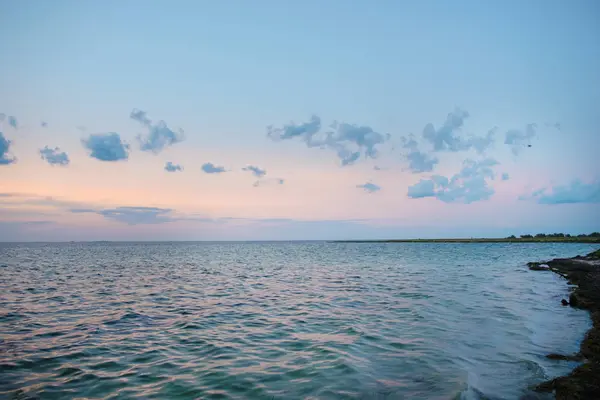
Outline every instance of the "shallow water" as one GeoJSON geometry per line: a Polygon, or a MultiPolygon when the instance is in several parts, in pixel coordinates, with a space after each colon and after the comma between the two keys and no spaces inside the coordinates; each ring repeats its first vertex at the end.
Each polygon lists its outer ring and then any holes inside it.
{"type": "Polygon", "coordinates": [[[540,398],[527,388],[551,377],[565,374],[577,364],[544,358],[548,352],[574,353],[590,324],[588,313],[559,305],[569,292],[564,280],[551,272],[530,272],[524,265],[527,261],[584,254],[598,247],[584,244],[467,244],[195,243],[0,244],[0,398],[36,399],[117,398],[346,399],[495,399],[540,398]]]}

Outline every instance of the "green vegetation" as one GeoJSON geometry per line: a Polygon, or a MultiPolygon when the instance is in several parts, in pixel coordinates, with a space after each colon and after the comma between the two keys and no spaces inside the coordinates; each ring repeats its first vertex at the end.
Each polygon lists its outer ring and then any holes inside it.
{"type": "Polygon", "coordinates": [[[527,234],[517,237],[514,235],[504,238],[469,238],[439,239],[400,239],[378,240],[352,240],[338,241],[336,242],[355,243],[514,243],[561,242],[584,243],[600,243],[600,232],[594,232],[588,235],[584,234],[574,235],[559,233],[548,234],[540,233],[535,235],[527,234]]]}

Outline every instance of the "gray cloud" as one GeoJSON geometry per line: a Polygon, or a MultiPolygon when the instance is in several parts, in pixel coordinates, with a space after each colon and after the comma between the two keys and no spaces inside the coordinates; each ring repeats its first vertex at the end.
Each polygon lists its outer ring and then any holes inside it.
{"type": "Polygon", "coordinates": [[[401,138],[402,144],[402,148],[409,150],[405,155],[405,157],[409,163],[409,170],[414,173],[430,172],[439,162],[438,158],[427,154],[420,151],[418,144],[413,135],[409,135],[409,138],[403,137],[401,138]]]}
{"type": "Polygon", "coordinates": [[[416,184],[408,188],[408,197],[415,198],[433,197],[448,203],[457,202],[470,203],[488,199],[494,194],[494,190],[488,184],[487,179],[494,179],[495,175],[492,167],[498,164],[496,160],[489,158],[478,162],[466,159],[460,172],[449,179],[443,176],[435,175],[428,179],[422,179],[416,184]]]}
{"type": "Polygon", "coordinates": [[[171,209],[152,207],[115,207],[117,208],[98,209],[100,210],[90,209],[71,209],[71,213],[93,213],[98,214],[108,219],[124,223],[129,225],[148,224],[157,224],[171,222],[177,220],[170,215],[174,211],[171,209]]]}
{"type": "Polygon", "coordinates": [[[552,187],[548,191],[548,188],[541,188],[535,191],[529,196],[522,197],[522,199],[534,199],[540,204],[563,204],[586,203],[600,203],[600,180],[597,179],[589,183],[581,182],[583,181],[577,179],[566,185],[560,185],[552,187]]]}
{"type": "Polygon", "coordinates": [[[508,173],[506,173],[506,172],[502,174],[501,178],[504,182],[505,181],[509,180],[510,177],[508,173]]]}
{"type": "Polygon", "coordinates": [[[44,148],[39,150],[41,158],[46,161],[51,165],[56,165],[67,166],[70,162],[69,158],[66,152],[61,152],[57,146],[53,149],[46,146],[44,148]]]}
{"type": "Polygon", "coordinates": [[[129,155],[129,145],[128,145],[121,141],[120,135],[117,133],[112,132],[108,133],[91,134],[87,139],[82,139],[82,143],[86,149],[90,150],[90,156],[101,161],[112,161],[127,160],[129,155]]]}
{"type": "Polygon", "coordinates": [[[464,124],[465,119],[469,117],[469,113],[458,108],[453,112],[449,113],[443,125],[437,130],[432,123],[428,123],[423,130],[422,135],[425,140],[431,143],[434,151],[442,151],[446,150],[454,152],[468,150],[470,146],[469,143],[463,141],[460,137],[456,136],[456,131],[460,129],[464,124]]]}
{"type": "Polygon", "coordinates": [[[266,175],[267,171],[256,166],[249,165],[241,169],[244,171],[248,171],[252,173],[255,177],[260,178],[264,177],[266,175]]]}
{"type": "Polygon", "coordinates": [[[48,125],[48,123],[44,121],[41,121],[40,126],[44,128],[46,128],[48,125]]]}
{"type": "Polygon", "coordinates": [[[226,172],[225,168],[221,166],[217,166],[209,162],[204,164],[201,167],[204,172],[209,174],[222,173],[226,172]]]}
{"type": "Polygon", "coordinates": [[[267,178],[265,179],[261,179],[254,182],[253,186],[256,187],[262,186],[277,185],[283,185],[285,182],[285,180],[281,178],[267,178]]]}
{"type": "Polygon", "coordinates": [[[321,121],[320,117],[313,115],[309,121],[301,124],[290,123],[280,128],[267,127],[267,135],[274,140],[287,140],[295,138],[300,138],[307,146],[311,148],[315,147],[329,149],[335,151],[343,166],[355,163],[363,154],[365,158],[376,158],[378,154],[377,146],[389,139],[389,135],[384,135],[374,131],[371,127],[350,124],[346,123],[334,123],[329,130],[325,132],[321,132],[321,121]]]}
{"type": "Polygon", "coordinates": [[[495,140],[495,134],[498,128],[494,128],[489,130],[485,136],[471,136],[467,142],[469,146],[475,149],[478,154],[483,154],[488,148],[492,146],[495,140]]]}
{"type": "Polygon", "coordinates": [[[496,128],[489,130],[485,136],[480,136],[472,135],[467,138],[460,137],[459,133],[469,115],[468,112],[457,108],[456,110],[448,114],[443,125],[437,129],[432,123],[428,123],[423,129],[421,137],[430,150],[426,151],[421,150],[421,146],[414,135],[409,135],[406,137],[401,137],[402,157],[408,161],[408,170],[414,173],[432,172],[440,161],[433,153],[446,151],[453,152],[468,151],[472,149],[479,154],[483,154],[494,144],[496,128]]]}
{"type": "Polygon", "coordinates": [[[16,117],[14,116],[8,116],[8,123],[12,128],[17,129],[18,129],[18,121],[16,117]]]}
{"type": "Polygon", "coordinates": [[[164,169],[168,172],[172,172],[183,171],[182,165],[174,164],[170,161],[166,163],[164,169]]]}
{"type": "Polygon", "coordinates": [[[16,162],[16,158],[10,156],[10,153],[11,141],[5,138],[2,132],[0,132],[0,165],[8,165],[16,162]]]}
{"type": "Polygon", "coordinates": [[[143,151],[149,151],[156,154],[166,148],[183,140],[183,130],[179,129],[177,133],[167,126],[166,122],[161,120],[153,124],[144,111],[135,109],[130,114],[130,118],[142,124],[147,130],[147,134],[138,136],[138,139],[140,143],[140,149],[143,151]]]}
{"type": "Polygon", "coordinates": [[[531,123],[526,125],[525,129],[521,130],[517,129],[513,129],[509,130],[505,133],[505,139],[504,143],[511,146],[511,150],[513,154],[518,155],[524,147],[531,147],[531,139],[536,136],[537,128],[537,124],[531,123]]]}
{"type": "Polygon", "coordinates": [[[377,192],[382,189],[381,188],[380,186],[370,182],[367,182],[367,183],[355,186],[358,188],[361,189],[369,193],[373,193],[377,192]]]}

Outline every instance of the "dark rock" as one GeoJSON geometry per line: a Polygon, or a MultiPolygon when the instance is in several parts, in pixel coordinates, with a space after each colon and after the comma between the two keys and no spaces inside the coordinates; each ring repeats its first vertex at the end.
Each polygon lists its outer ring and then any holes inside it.
{"type": "Polygon", "coordinates": [[[576,307],[580,304],[579,303],[578,299],[575,293],[571,293],[569,297],[569,303],[572,307],[576,307]]]}
{"type": "Polygon", "coordinates": [[[545,271],[549,270],[549,267],[547,265],[540,262],[529,262],[527,264],[530,270],[539,271],[545,271]]]}
{"type": "Polygon", "coordinates": [[[554,353],[551,353],[547,355],[546,354],[546,358],[553,360],[575,361],[579,361],[582,359],[581,355],[577,354],[571,355],[566,355],[554,353]]]}
{"type": "Polygon", "coordinates": [[[564,307],[565,306],[569,305],[569,302],[567,300],[563,299],[562,298],[561,303],[564,307]]]}

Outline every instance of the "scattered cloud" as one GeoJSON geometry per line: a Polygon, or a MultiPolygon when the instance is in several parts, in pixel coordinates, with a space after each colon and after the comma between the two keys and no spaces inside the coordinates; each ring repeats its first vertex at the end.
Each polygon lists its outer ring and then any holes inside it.
{"type": "Polygon", "coordinates": [[[547,122],[545,125],[548,127],[553,128],[559,131],[563,130],[560,122],[556,122],[552,123],[551,122],[547,122]]]}
{"type": "Polygon", "coordinates": [[[70,162],[69,158],[66,152],[61,152],[57,146],[53,149],[46,146],[39,151],[42,159],[47,161],[49,165],[54,165],[67,166],[70,162]]]}
{"type": "Polygon", "coordinates": [[[511,150],[513,154],[518,155],[524,147],[531,147],[531,139],[536,136],[537,128],[537,124],[531,123],[526,125],[525,129],[521,130],[517,129],[513,129],[509,130],[505,133],[505,139],[504,143],[511,146],[511,150]]]}
{"type": "Polygon", "coordinates": [[[16,117],[14,116],[8,116],[8,123],[12,128],[17,129],[18,129],[18,121],[16,117]]]}
{"type": "Polygon", "coordinates": [[[164,169],[168,172],[172,172],[183,171],[183,167],[181,165],[175,164],[174,164],[170,161],[166,163],[164,169]]]}
{"type": "Polygon", "coordinates": [[[127,160],[129,155],[129,146],[122,141],[118,133],[111,132],[107,133],[92,134],[86,139],[82,139],[82,143],[86,149],[90,150],[90,156],[101,161],[112,161],[127,160]]]}
{"type": "Polygon", "coordinates": [[[411,172],[416,173],[430,172],[439,162],[438,158],[419,151],[419,146],[413,135],[409,135],[408,138],[404,137],[401,138],[403,148],[409,151],[404,157],[408,160],[409,164],[408,168],[411,172]]]}
{"type": "Polygon", "coordinates": [[[366,192],[371,193],[379,192],[377,191],[381,190],[381,187],[373,183],[369,182],[366,183],[361,185],[357,185],[356,187],[360,189],[362,189],[366,192]]]}
{"type": "Polygon", "coordinates": [[[553,186],[549,191],[548,188],[541,188],[536,190],[529,196],[524,196],[520,199],[534,199],[540,204],[562,204],[585,203],[600,203],[600,180],[597,179],[591,182],[587,183],[577,179],[566,185],[553,186]]]}
{"type": "Polygon", "coordinates": [[[171,209],[152,207],[115,207],[117,208],[100,209],[98,210],[86,208],[79,208],[71,209],[70,212],[75,213],[91,213],[98,214],[108,219],[124,223],[129,225],[148,224],[157,224],[171,222],[177,220],[170,214],[174,211],[171,209]]]}
{"type": "Polygon", "coordinates": [[[389,139],[389,135],[386,135],[376,132],[370,127],[345,123],[334,123],[326,132],[321,132],[322,125],[320,117],[313,115],[309,121],[301,124],[292,123],[285,125],[281,128],[267,127],[267,135],[274,140],[287,140],[295,138],[300,138],[310,148],[317,147],[335,151],[340,161],[342,166],[350,165],[356,162],[362,155],[366,158],[376,158],[378,155],[377,146],[382,144],[389,139]]]}
{"type": "Polygon", "coordinates": [[[472,136],[468,139],[468,143],[470,147],[474,148],[478,154],[483,154],[488,148],[492,146],[495,140],[495,133],[497,132],[497,128],[492,128],[494,129],[489,130],[485,136],[472,136]]]}
{"type": "Polygon", "coordinates": [[[252,173],[255,177],[260,178],[264,177],[266,175],[267,171],[256,166],[249,165],[241,169],[244,171],[248,171],[252,173]]]}
{"type": "Polygon", "coordinates": [[[435,192],[435,184],[433,179],[421,179],[419,182],[413,185],[408,188],[408,197],[416,199],[419,198],[431,197],[435,197],[436,193],[435,192]]]}
{"type": "Polygon", "coordinates": [[[46,128],[48,125],[48,123],[44,121],[41,121],[40,125],[42,128],[46,128]]]}
{"type": "Polygon", "coordinates": [[[161,120],[153,124],[151,120],[148,118],[147,113],[141,110],[135,109],[130,114],[130,118],[142,124],[147,130],[147,134],[138,136],[141,150],[152,152],[156,154],[168,147],[183,140],[183,130],[180,129],[176,132],[171,129],[167,126],[166,122],[161,120]]]}
{"type": "Polygon", "coordinates": [[[508,179],[510,178],[508,172],[507,174],[506,172],[502,174],[501,179],[504,181],[510,180],[508,179]]]}
{"type": "Polygon", "coordinates": [[[217,166],[209,162],[204,164],[201,167],[204,172],[209,174],[222,173],[226,172],[225,168],[221,166],[217,166]]]}
{"type": "Polygon", "coordinates": [[[413,198],[418,198],[433,197],[446,203],[460,202],[468,204],[474,202],[488,199],[494,194],[494,190],[488,184],[488,179],[494,179],[495,175],[492,168],[498,164],[496,160],[488,158],[478,162],[469,159],[464,161],[461,171],[450,178],[438,175],[434,175],[429,179],[422,179],[414,185],[408,188],[408,197],[413,198]]]}
{"type": "Polygon", "coordinates": [[[423,138],[432,145],[434,151],[443,151],[445,150],[454,152],[468,150],[471,145],[467,142],[463,141],[460,137],[456,136],[457,131],[461,129],[464,124],[464,122],[469,116],[469,112],[457,108],[454,112],[449,113],[443,125],[437,130],[432,123],[428,123],[424,128],[422,134],[423,138]]]}
{"type": "Polygon", "coordinates": [[[252,185],[255,187],[263,186],[282,185],[285,183],[285,180],[281,178],[267,178],[265,179],[258,180],[252,185]]]}
{"type": "Polygon", "coordinates": [[[3,133],[1,131],[0,134],[0,165],[8,165],[16,162],[16,158],[10,156],[10,147],[12,142],[4,137],[3,133]]]}

